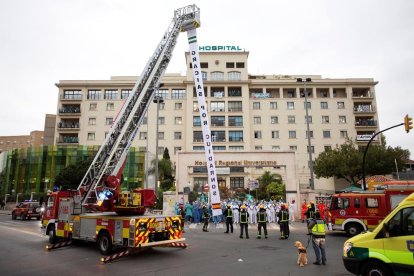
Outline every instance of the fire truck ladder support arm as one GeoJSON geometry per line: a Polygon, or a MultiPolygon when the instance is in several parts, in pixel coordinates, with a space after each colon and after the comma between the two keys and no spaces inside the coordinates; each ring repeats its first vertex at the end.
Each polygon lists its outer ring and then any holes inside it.
{"type": "Polygon", "coordinates": [[[172,21],[136,83],[130,95],[119,113],[108,134],[78,187],[80,194],[82,206],[87,207],[98,206],[99,197],[98,192],[107,190],[111,191],[115,194],[119,192],[120,178],[128,152],[142,122],[155,93],[159,88],[161,79],[168,65],[180,31],[187,31],[199,27],[200,23],[199,19],[200,17],[199,8],[194,5],[190,5],[175,11],[172,21]]]}

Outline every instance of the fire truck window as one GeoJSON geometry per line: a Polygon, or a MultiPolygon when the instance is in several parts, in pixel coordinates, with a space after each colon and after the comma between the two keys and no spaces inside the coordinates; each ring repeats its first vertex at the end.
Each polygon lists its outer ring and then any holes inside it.
{"type": "Polygon", "coordinates": [[[378,208],[378,199],[376,198],[366,198],[365,201],[366,208],[378,208]]]}
{"type": "Polygon", "coordinates": [[[354,207],[356,208],[360,208],[360,199],[359,198],[355,198],[354,201],[354,207]]]}
{"type": "Polygon", "coordinates": [[[51,196],[48,198],[47,207],[53,207],[54,205],[54,198],[55,197],[51,196]]]}
{"type": "Polygon", "coordinates": [[[343,209],[346,209],[350,207],[350,199],[348,198],[344,198],[343,201],[343,209]]]}

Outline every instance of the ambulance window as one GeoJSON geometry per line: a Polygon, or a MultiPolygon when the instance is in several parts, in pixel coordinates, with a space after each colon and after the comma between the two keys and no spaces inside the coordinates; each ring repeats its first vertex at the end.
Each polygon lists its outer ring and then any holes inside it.
{"type": "Polygon", "coordinates": [[[390,235],[392,237],[401,236],[414,235],[414,208],[410,207],[412,208],[406,208],[400,211],[396,214],[394,216],[388,223],[390,235]]]}
{"type": "Polygon", "coordinates": [[[414,235],[414,208],[410,207],[412,208],[407,208],[403,210],[403,227],[405,231],[404,231],[406,235],[414,235]]]}
{"type": "Polygon", "coordinates": [[[356,208],[360,208],[360,198],[355,198],[354,201],[354,207],[356,208]]]}
{"type": "Polygon", "coordinates": [[[376,198],[365,198],[365,202],[366,208],[378,208],[378,199],[376,198]]]}

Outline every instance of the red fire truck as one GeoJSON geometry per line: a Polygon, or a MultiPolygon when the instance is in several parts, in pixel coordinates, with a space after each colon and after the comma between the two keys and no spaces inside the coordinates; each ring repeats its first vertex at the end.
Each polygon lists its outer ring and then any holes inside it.
{"type": "Polygon", "coordinates": [[[365,231],[375,228],[405,197],[414,192],[414,185],[384,185],[379,187],[374,191],[365,191],[345,193],[336,194],[332,195],[328,220],[330,229],[335,230],[342,230],[346,232],[348,236],[353,236],[365,231]]]}
{"type": "Polygon", "coordinates": [[[114,246],[124,247],[126,250],[140,248],[146,246],[173,246],[184,247],[180,216],[145,215],[146,209],[154,206],[155,195],[153,190],[143,189],[137,189],[130,191],[120,191],[121,180],[127,154],[157,90],[161,86],[160,82],[170,60],[180,32],[191,30],[199,26],[199,8],[193,5],[175,10],[173,19],[159,44],[136,83],[130,95],[123,106],[83,179],[76,190],[56,191],[49,196],[45,212],[42,218],[41,232],[49,237],[49,241],[53,244],[58,242],[62,244],[72,240],[82,240],[96,242],[102,254],[110,254],[114,246]]]}

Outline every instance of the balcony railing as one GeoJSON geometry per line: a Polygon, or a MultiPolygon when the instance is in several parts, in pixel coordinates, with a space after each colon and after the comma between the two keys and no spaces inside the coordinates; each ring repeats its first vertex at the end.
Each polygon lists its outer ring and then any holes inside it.
{"type": "Polygon", "coordinates": [[[56,139],[56,143],[59,144],[75,144],[79,143],[79,138],[76,136],[61,136],[63,137],[59,137],[56,139]]]}
{"type": "Polygon", "coordinates": [[[373,106],[369,105],[357,105],[359,106],[354,106],[354,112],[366,113],[370,113],[375,112],[375,108],[373,106]]]}
{"type": "Polygon", "coordinates": [[[80,94],[77,94],[73,95],[61,95],[60,99],[64,101],[81,101],[82,99],[82,95],[80,94]]]}
{"type": "Polygon", "coordinates": [[[375,126],[373,127],[377,126],[377,121],[372,119],[367,119],[369,120],[356,120],[355,122],[355,126],[366,126],[370,127],[371,126],[375,126]]]}
{"type": "Polygon", "coordinates": [[[80,127],[80,123],[78,122],[59,122],[58,124],[58,128],[61,129],[79,129],[80,127]]]}
{"type": "Polygon", "coordinates": [[[72,114],[76,113],[80,114],[81,112],[80,107],[64,107],[59,109],[59,114],[72,114]]]}

